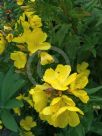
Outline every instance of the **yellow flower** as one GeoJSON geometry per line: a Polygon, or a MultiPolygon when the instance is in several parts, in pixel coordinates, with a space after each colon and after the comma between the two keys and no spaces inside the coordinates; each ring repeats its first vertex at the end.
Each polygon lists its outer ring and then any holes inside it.
{"type": "Polygon", "coordinates": [[[25,0],[17,0],[17,4],[20,5],[22,5],[24,1],[25,0]]]}
{"type": "Polygon", "coordinates": [[[32,53],[34,53],[39,50],[47,50],[51,47],[50,43],[46,42],[45,41],[47,37],[47,34],[43,32],[40,28],[35,28],[37,29],[34,29],[31,35],[31,38],[28,42],[28,50],[32,53]]]}
{"type": "Polygon", "coordinates": [[[30,131],[26,132],[24,132],[24,136],[36,136],[30,131]]]}
{"type": "Polygon", "coordinates": [[[1,119],[0,122],[0,130],[3,128],[1,119]]]}
{"type": "Polygon", "coordinates": [[[78,114],[79,113],[83,115],[85,114],[80,110],[80,109],[76,107],[74,101],[72,99],[65,95],[63,95],[60,97],[54,98],[51,103],[50,106],[44,108],[40,113],[40,118],[43,120],[49,121],[47,122],[55,127],[58,127],[63,128],[67,126],[68,125],[72,126],[73,127],[77,126],[80,122],[80,120],[78,114]]]}
{"type": "Polygon", "coordinates": [[[83,115],[83,112],[78,108],[76,107],[67,106],[60,108],[58,112],[54,115],[52,117],[54,124],[55,127],[58,127],[63,128],[67,126],[68,124],[72,127],[73,127],[77,126],[80,122],[80,120],[78,114],[79,113],[83,115]]]}
{"type": "Polygon", "coordinates": [[[13,38],[13,34],[8,34],[6,37],[7,41],[10,42],[11,42],[13,38]]]}
{"type": "Polygon", "coordinates": [[[37,15],[32,15],[31,17],[30,15],[29,22],[32,28],[37,28],[42,26],[41,18],[37,15]]]}
{"type": "Polygon", "coordinates": [[[35,0],[30,0],[31,2],[35,2],[35,0]]]}
{"type": "Polygon", "coordinates": [[[13,108],[14,113],[18,115],[19,117],[21,114],[20,108],[13,108]]]}
{"type": "Polygon", "coordinates": [[[34,53],[39,50],[47,50],[51,47],[50,43],[46,42],[45,42],[47,38],[47,34],[43,32],[41,28],[37,28],[32,31],[29,29],[29,24],[26,22],[22,22],[22,25],[24,29],[24,32],[21,36],[17,37],[14,38],[13,41],[19,43],[27,43],[29,52],[32,53],[34,53]]]}
{"type": "Polygon", "coordinates": [[[21,94],[15,98],[18,100],[23,100],[27,102],[32,108],[33,106],[33,102],[31,98],[30,97],[30,96],[25,97],[25,96],[21,94]]]}
{"type": "Polygon", "coordinates": [[[20,126],[27,131],[29,131],[34,127],[36,126],[36,122],[32,120],[34,119],[30,116],[26,116],[26,118],[21,120],[20,122],[20,126]]]}
{"type": "Polygon", "coordinates": [[[2,54],[4,52],[6,44],[6,42],[3,35],[0,33],[0,54],[2,54]]]}
{"type": "Polygon", "coordinates": [[[24,96],[25,95],[20,94],[20,95],[15,98],[18,100],[23,100],[24,96]]]}
{"type": "Polygon", "coordinates": [[[20,131],[20,136],[36,136],[30,131],[22,131],[21,133],[20,131]]]}
{"type": "Polygon", "coordinates": [[[31,11],[24,11],[25,14],[28,18],[34,14],[34,10],[33,12],[31,11]]]}
{"type": "Polygon", "coordinates": [[[45,84],[41,85],[36,85],[36,87],[31,89],[29,92],[32,96],[33,101],[34,103],[34,107],[37,112],[39,112],[45,107],[46,107],[48,99],[46,93],[43,91],[49,88],[49,85],[45,84]]]}
{"type": "Polygon", "coordinates": [[[11,53],[10,57],[13,61],[14,59],[14,66],[18,68],[19,69],[24,68],[26,64],[27,60],[27,55],[24,53],[20,51],[13,51],[15,52],[11,53]]]}
{"type": "Polygon", "coordinates": [[[84,89],[88,82],[88,77],[82,74],[78,74],[76,80],[75,81],[71,83],[69,91],[70,92],[77,97],[84,103],[87,103],[89,99],[89,97],[87,93],[84,89]]]}
{"type": "Polygon", "coordinates": [[[54,62],[54,59],[51,55],[46,52],[42,52],[40,53],[41,61],[41,65],[44,65],[49,64],[54,62]]]}
{"type": "Polygon", "coordinates": [[[32,99],[28,96],[27,97],[23,97],[23,101],[24,99],[32,108],[34,105],[32,99]]]}
{"type": "Polygon", "coordinates": [[[83,63],[77,65],[77,72],[83,74],[88,77],[90,73],[90,70],[87,69],[89,65],[89,64],[85,62],[81,62],[83,63]]]}
{"type": "Polygon", "coordinates": [[[72,68],[68,65],[65,65],[59,64],[55,70],[55,71],[51,68],[47,69],[45,72],[44,77],[43,75],[43,80],[49,84],[54,88],[58,90],[60,90],[64,91],[68,89],[68,85],[72,83],[76,78],[77,73],[76,75],[76,73],[70,75],[71,69],[72,68]]]}
{"type": "Polygon", "coordinates": [[[5,25],[4,27],[4,31],[11,31],[12,30],[11,26],[5,25]]]}
{"type": "MultiPolygon", "coordinates": [[[[25,11],[19,18],[17,22],[18,23],[22,23],[23,21],[27,23],[29,22],[25,21],[26,16],[25,11]]],[[[17,24],[14,26],[17,27],[17,24]]]]}

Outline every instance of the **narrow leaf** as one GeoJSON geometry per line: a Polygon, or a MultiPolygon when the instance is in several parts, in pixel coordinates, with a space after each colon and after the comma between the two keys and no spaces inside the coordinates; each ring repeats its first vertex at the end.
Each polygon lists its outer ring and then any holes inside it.
{"type": "Polygon", "coordinates": [[[20,74],[15,73],[10,69],[6,75],[3,81],[2,87],[1,90],[1,98],[2,102],[5,102],[6,99],[6,101],[13,96],[16,92],[17,91],[24,85],[25,81],[22,79],[21,78],[19,75],[20,74]]]}
{"type": "Polygon", "coordinates": [[[86,89],[86,90],[88,93],[89,94],[93,94],[97,92],[101,89],[102,89],[102,86],[101,86],[94,88],[90,89],[86,89]]]}
{"type": "Polygon", "coordinates": [[[5,108],[10,109],[19,107],[17,108],[22,107],[23,107],[23,102],[19,100],[13,99],[11,100],[10,100],[6,103],[5,108]]]}
{"type": "Polygon", "coordinates": [[[18,131],[18,126],[14,118],[10,112],[6,110],[3,110],[1,114],[1,119],[5,127],[10,130],[16,132],[18,131]]]}

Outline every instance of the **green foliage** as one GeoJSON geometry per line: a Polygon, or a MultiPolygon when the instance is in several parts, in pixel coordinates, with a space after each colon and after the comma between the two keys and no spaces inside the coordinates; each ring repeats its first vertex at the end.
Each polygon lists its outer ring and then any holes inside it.
{"type": "Polygon", "coordinates": [[[25,81],[21,79],[20,81],[20,76],[17,74],[12,72],[12,70],[9,70],[9,71],[4,78],[3,81],[1,88],[0,95],[2,104],[3,103],[5,103],[5,99],[7,102],[9,98],[10,99],[16,92],[17,91],[23,86],[25,81]]]}
{"type": "Polygon", "coordinates": [[[87,89],[88,94],[93,94],[101,90],[99,89],[102,89],[102,86],[100,86],[95,88],[89,89],[87,89]]]}
{"type": "Polygon", "coordinates": [[[12,131],[17,132],[18,130],[18,126],[14,118],[10,112],[6,110],[3,110],[1,113],[1,117],[2,121],[6,128],[11,130],[12,131]]]}
{"type": "Polygon", "coordinates": [[[7,72],[6,76],[4,73],[0,73],[0,82],[1,80],[0,85],[0,117],[2,121],[6,128],[17,132],[18,130],[18,126],[12,114],[11,113],[11,109],[16,108],[18,108],[23,106],[23,102],[21,101],[19,101],[14,98],[13,98],[16,92],[24,86],[25,82],[17,73],[14,73],[13,69],[11,69],[7,72]]]}

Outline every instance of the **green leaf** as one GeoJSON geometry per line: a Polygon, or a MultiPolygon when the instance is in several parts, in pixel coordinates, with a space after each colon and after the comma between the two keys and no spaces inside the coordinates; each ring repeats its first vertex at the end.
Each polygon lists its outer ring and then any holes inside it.
{"type": "Polygon", "coordinates": [[[102,122],[95,122],[94,125],[91,126],[91,131],[98,134],[98,135],[102,136],[102,122]]]}
{"type": "Polygon", "coordinates": [[[83,126],[81,125],[83,124],[80,124],[74,128],[71,128],[70,135],[71,136],[85,136],[85,131],[83,126]]]}
{"type": "Polygon", "coordinates": [[[0,89],[1,89],[4,76],[4,75],[1,71],[0,73],[0,89]]]}
{"type": "Polygon", "coordinates": [[[67,12],[68,13],[73,7],[73,5],[72,0],[60,0],[60,4],[62,9],[63,9],[65,13],[67,12]]]}
{"type": "Polygon", "coordinates": [[[9,100],[4,107],[4,108],[9,109],[20,107],[23,107],[23,102],[19,100],[15,99],[11,99],[13,100],[9,100]]]}
{"type": "Polygon", "coordinates": [[[3,110],[1,114],[1,119],[5,127],[10,130],[16,132],[18,131],[18,126],[14,118],[10,112],[6,110],[3,110]]]}
{"type": "Polygon", "coordinates": [[[76,35],[71,35],[66,38],[65,50],[69,57],[69,59],[71,60],[72,64],[75,59],[77,55],[78,50],[80,45],[80,41],[78,36],[76,35]]]}
{"type": "Polygon", "coordinates": [[[94,88],[90,89],[86,89],[87,93],[91,95],[92,94],[96,93],[97,92],[101,89],[102,89],[102,86],[101,86],[94,88]]]}
{"type": "Polygon", "coordinates": [[[91,96],[90,99],[91,102],[96,102],[94,103],[98,102],[102,102],[102,97],[96,96],[91,96]]]}
{"type": "Polygon", "coordinates": [[[59,133],[58,132],[56,136],[85,136],[85,132],[84,128],[82,124],[79,124],[79,125],[73,128],[74,127],[67,127],[63,129],[61,129],[59,133]]]}
{"type": "Polygon", "coordinates": [[[55,36],[56,38],[56,45],[57,43],[59,47],[61,47],[64,39],[66,35],[67,34],[69,29],[70,29],[70,25],[66,24],[63,24],[56,34],[55,36]]]}
{"type": "Polygon", "coordinates": [[[92,122],[94,118],[93,109],[91,104],[89,107],[89,105],[85,107],[85,115],[81,121],[82,125],[84,126],[86,134],[88,132],[89,132],[92,125],[92,122]],[[86,109],[86,107],[87,107],[87,108],[86,109]]]}
{"type": "Polygon", "coordinates": [[[1,90],[1,100],[3,103],[9,100],[16,92],[17,91],[24,85],[25,81],[22,79],[21,78],[19,75],[19,74],[13,72],[11,68],[7,73],[5,77],[4,78],[1,90]]]}

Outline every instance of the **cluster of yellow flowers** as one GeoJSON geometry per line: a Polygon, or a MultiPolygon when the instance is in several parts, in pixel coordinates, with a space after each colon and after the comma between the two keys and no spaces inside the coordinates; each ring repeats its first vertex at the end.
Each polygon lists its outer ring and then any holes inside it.
{"type": "Polygon", "coordinates": [[[88,68],[88,63],[84,62],[82,64],[78,64],[77,67],[77,73],[74,73],[70,75],[71,69],[70,65],[66,65],[58,64],[55,70],[54,70],[51,68],[47,69],[44,74],[43,79],[43,80],[45,83],[41,85],[37,85],[30,90],[29,93],[32,97],[32,98],[34,105],[34,109],[38,112],[41,119],[47,121],[49,121],[47,122],[55,127],[65,128],[68,124],[73,127],[77,126],[80,123],[79,114],[84,115],[83,111],[81,111],[78,107],[77,108],[75,103],[72,99],[71,96],[73,95],[80,99],[83,103],[87,103],[89,99],[89,97],[87,93],[84,89],[88,82],[88,77],[90,73],[90,70],[86,69],[88,68]]]}
{"type": "MultiPolygon", "coordinates": [[[[78,64],[77,67],[77,72],[71,74],[71,67],[70,65],[66,65],[58,64],[55,70],[51,68],[48,68],[45,72],[42,81],[45,82],[41,85],[37,85],[30,90],[29,92],[29,96],[26,97],[23,95],[18,96],[16,99],[25,101],[38,112],[41,119],[41,120],[46,121],[51,125],[55,127],[63,128],[69,125],[73,127],[77,126],[80,122],[80,118],[83,114],[84,115],[83,111],[78,108],[74,100],[76,96],[81,102],[86,103],[88,102],[89,98],[88,94],[87,93],[84,88],[85,88],[88,83],[88,77],[90,73],[90,71],[88,68],[88,63],[84,62],[81,63],[83,64],[78,64]]],[[[25,68],[27,61],[28,57],[33,54],[33,53],[38,52],[38,57],[40,57],[40,61],[42,65],[45,65],[54,62],[54,58],[49,54],[45,51],[50,49],[52,45],[48,42],[46,42],[47,38],[47,34],[42,30],[42,23],[41,19],[37,14],[36,16],[33,12],[25,11],[22,16],[21,15],[17,23],[21,25],[23,29],[23,33],[16,37],[14,37],[12,33],[9,33],[5,39],[4,34],[0,33],[0,53],[1,55],[4,51],[6,46],[6,42],[13,42],[17,43],[18,50],[10,54],[10,58],[14,61],[14,66],[19,69],[24,68],[25,68]]],[[[36,126],[36,123],[31,116],[26,117],[20,121],[20,125],[24,130],[23,135],[28,136],[34,136],[31,131],[32,128],[36,126]]],[[[19,108],[15,108],[13,109],[16,114],[20,116],[21,114],[20,110],[19,108]]],[[[22,5],[24,1],[25,0],[17,0],[17,5],[22,5]]],[[[2,122],[0,122],[0,130],[2,127],[2,122]]],[[[29,0],[33,2],[36,0],[29,0]]]]}
{"type": "Polygon", "coordinates": [[[12,38],[12,42],[15,42],[20,44],[16,46],[21,49],[19,50],[21,51],[15,51],[12,53],[11,53],[10,57],[14,62],[14,66],[18,68],[19,69],[24,68],[27,62],[27,57],[32,54],[40,50],[39,55],[39,56],[41,59],[41,64],[44,65],[50,63],[51,63],[55,60],[54,59],[51,55],[44,51],[45,50],[47,50],[51,48],[51,47],[50,43],[46,42],[47,36],[48,35],[44,32],[43,32],[41,27],[42,25],[41,18],[37,15],[33,15],[33,12],[24,11],[23,16],[20,16],[19,21],[18,19],[18,23],[20,23],[22,25],[23,29],[24,32],[20,35],[18,37],[14,37],[14,38],[9,34],[8,38],[9,40],[11,36],[12,38]],[[29,18],[28,19],[28,21],[26,21],[25,17],[29,18]],[[28,56],[27,54],[28,52],[28,56]],[[23,52],[24,51],[26,52],[23,52]]]}

